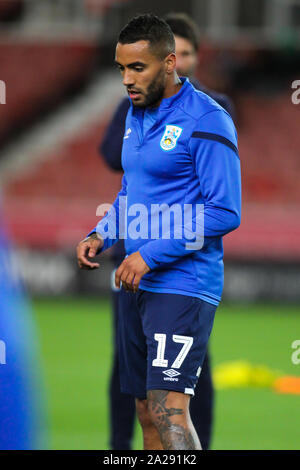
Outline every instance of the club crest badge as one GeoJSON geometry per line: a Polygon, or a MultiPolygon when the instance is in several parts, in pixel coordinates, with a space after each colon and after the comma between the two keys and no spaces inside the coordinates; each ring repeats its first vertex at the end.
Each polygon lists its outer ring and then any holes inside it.
{"type": "Polygon", "coordinates": [[[177,141],[181,134],[183,129],[177,126],[171,125],[166,125],[166,127],[160,143],[161,148],[166,151],[174,149],[176,147],[177,141]]]}

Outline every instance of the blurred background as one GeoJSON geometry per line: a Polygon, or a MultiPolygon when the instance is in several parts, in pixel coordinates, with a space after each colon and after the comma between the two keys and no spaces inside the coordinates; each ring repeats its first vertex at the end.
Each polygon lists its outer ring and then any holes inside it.
{"type": "MultiPolygon", "coordinates": [[[[114,48],[118,32],[134,14],[149,12],[159,15],[179,11],[191,15],[201,31],[197,77],[205,86],[228,95],[234,101],[242,167],[243,199],[242,225],[236,232],[225,237],[225,285],[223,301],[218,310],[211,340],[211,351],[216,391],[212,449],[300,449],[299,423],[300,417],[300,360],[292,360],[292,343],[300,338],[300,189],[298,181],[300,166],[300,91],[300,8],[300,0],[200,0],[170,1],[118,0],[0,0],[0,164],[2,253],[11,253],[18,268],[18,287],[11,282],[8,295],[4,282],[16,276],[10,261],[1,267],[0,301],[3,309],[0,333],[0,345],[6,345],[5,355],[0,355],[0,394],[11,381],[11,372],[27,384],[13,391],[20,399],[20,418],[35,434],[35,438],[25,440],[26,426],[18,443],[6,440],[5,423],[14,421],[18,402],[10,399],[11,415],[6,414],[4,391],[0,407],[0,444],[5,448],[109,449],[108,384],[112,353],[112,328],[110,294],[111,259],[108,252],[102,257],[100,271],[78,271],[74,248],[97,223],[96,209],[99,204],[112,202],[120,187],[121,175],[107,167],[98,150],[107,125],[124,92],[119,73],[113,68],[114,48]],[[9,321],[14,325],[26,316],[26,325],[13,340],[19,348],[11,348],[11,337],[6,327],[9,321]],[[25,391],[35,405],[38,419],[24,417],[29,402],[21,398],[25,391]],[[8,299],[16,301],[17,293],[22,297],[23,307],[12,306],[8,299]],[[23,344],[31,350],[26,361],[21,362],[23,344]],[[34,378],[22,377],[28,370],[36,372],[34,378]]],[[[141,435],[137,426],[133,447],[141,449],[141,435]]]]}

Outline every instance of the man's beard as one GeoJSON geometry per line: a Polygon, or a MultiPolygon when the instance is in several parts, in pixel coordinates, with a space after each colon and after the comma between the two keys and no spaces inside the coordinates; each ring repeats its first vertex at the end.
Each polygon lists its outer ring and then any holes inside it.
{"type": "Polygon", "coordinates": [[[160,102],[163,97],[165,89],[165,73],[163,69],[161,69],[157,75],[150,84],[145,95],[145,101],[139,105],[135,105],[135,106],[140,107],[155,107],[156,104],[160,102]]]}

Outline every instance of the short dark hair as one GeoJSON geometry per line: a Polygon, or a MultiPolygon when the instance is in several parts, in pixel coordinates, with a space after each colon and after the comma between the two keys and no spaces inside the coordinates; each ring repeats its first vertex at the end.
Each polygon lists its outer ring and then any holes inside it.
{"type": "Polygon", "coordinates": [[[174,35],[179,36],[191,42],[196,52],[199,47],[199,29],[195,22],[185,13],[169,13],[164,18],[166,22],[170,27],[174,35]]]}
{"type": "Polygon", "coordinates": [[[169,54],[175,52],[175,41],[174,36],[170,27],[164,20],[152,14],[145,14],[134,17],[121,31],[118,38],[118,42],[122,44],[130,44],[142,40],[149,41],[150,48],[152,49],[153,53],[161,59],[163,59],[169,54]]]}

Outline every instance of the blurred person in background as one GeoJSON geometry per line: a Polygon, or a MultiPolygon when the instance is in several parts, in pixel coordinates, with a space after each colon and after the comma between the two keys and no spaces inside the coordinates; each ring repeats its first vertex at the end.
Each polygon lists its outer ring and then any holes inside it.
{"type": "Polygon", "coordinates": [[[45,418],[43,406],[42,389],[37,357],[36,338],[31,309],[19,276],[12,249],[8,240],[2,217],[0,212],[0,450],[32,450],[45,448],[45,418]]]}
{"type": "MultiPolygon", "coordinates": [[[[111,278],[113,314],[113,362],[109,389],[110,411],[110,447],[115,450],[123,450],[130,449],[134,426],[135,416],[135,402],[132,396],[121,393],[120,387],[117,332],[119,304],[121,297],[114,283],[114,274],[116,269],[122,262],[125,256],[124,240],[116,242],[112,249],[112,260],[115,267],[111,278]]],[[[195,71],[201,57],[199,49],[199,32],[196,25],[186,13],[170,13],[164,18],[172,30],[175,37],[176,49],[176,68],[178,75],[188,77],[195,88],[209,95],[233,116],[233,105],[227,96],[208,89],[198,82],[194,76],[195,71]]],[[[190,408],[192,420],[200,440],[203,449],[209,449],[211,439],[213,416],[213,407],[214,395],[209,356],[207,352],[196,388],[194,397],[191,401],[190,408]]],[[[125,97],[119,104],[109,125],[100,147],[101,154],[111,169],[122,172],[121,158],[123,139],[125,128],[125,122],[130,103],[129,97],[125,97]]],[[[136,310],[135,293],[127,293],[127,309],[136,310]]]]}

